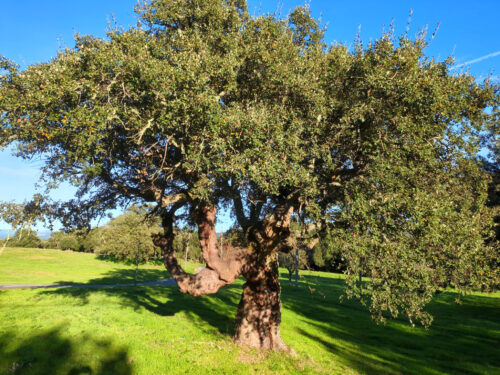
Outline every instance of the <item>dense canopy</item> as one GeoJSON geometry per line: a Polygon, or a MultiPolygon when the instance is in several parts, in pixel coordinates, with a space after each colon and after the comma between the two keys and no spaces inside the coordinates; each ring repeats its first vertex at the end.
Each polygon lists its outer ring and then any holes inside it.
{"type": "Polygon", "coordinates": [[[213,293],[242,274],[247,280],[237,314],[235,336],[238,343],[288,351],[279,334],[280,312],[277,251],[291,251],[290,220],[301,220],[310,229],[302,240],[312,246],[325,235],[339,248],[347,264],[348,296],[359,296],[376,317],[404,315],[427,324],[431,319],[422,309],[436,290],[446,286],[487,289],[498,283],[498,247],[485,239],[491,236],[491,216],[485,205],[488,179],[475,160],[482,132],[495,120],[488,108],[498,104],[498,93],[487,81],[481,84],[468,74],[450,74],[451,60],[439,62],[425,56],[425,34],[414,39],[387,34],[367,45],[359,43],[351,50],[341,45],[325,45],[322,28],[305,7],[298,8],[282,20],[275,15],[249,16],[245,0],[154,0],[137,8],[138,25],[132,29],[110,31],[106,39],[77,35],[75,48],[60,51],[55,59],[20,70],[4,57],[0,63],[5,72],[0,78],[0,146],[14,145],[19,156],[27,158],[39,156],[45,161],[43,180],[49,189],[66,180],[79,189],[75,200],[55,203],[40,195],[29,207],[55,215],[68,225],[83,226],[110,208],[145,202],[154,204],[153,213],[161,217],[164,232],[155,236],[155,243],[162,248],[166,265],[182,291],[194,295],[213,293]],[[197,224],[206,268],[193,276],[181,270],[173,252],[174,223],[180,216],[197,224]],[[229,206],[246,236],[245,247],[218,250],[214,226],[217,210],[229,206]],[[359,273],[371,277],[362,287],[357,281],[359,273]]]}

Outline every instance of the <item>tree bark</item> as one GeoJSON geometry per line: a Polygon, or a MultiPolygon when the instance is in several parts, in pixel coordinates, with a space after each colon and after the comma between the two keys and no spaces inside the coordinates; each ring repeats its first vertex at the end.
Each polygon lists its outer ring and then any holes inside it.
{"type": "Polygon", "coordinates": [[[278,277],[278,263],[274,260],[267,265],[261,266],[256,265],[243,274],[248,280],[243,287],[243,291],[236,315],[234,338],[237,344],[263,349],[279,351],[295,354],[294,350],[286,345],[280,335],[281,313],[281,304],[280,295],[281,289],[278,277]]]}
{"type": "Polygon", "coordinates": [[[248,230],[248,240],[249,246],[252,250],[249,260],[242,269],[242,274],[247,280],[243,287],[243,291],[236,315],[234,339],[236,343],[256,348],[286,352],[295,355],[295,351],[285,344],[280,334],[281,316],[281,287],[279,283],[279,277],[277,257],[279,251],[288,252],[294,247],[290,240],[290,221],[292,209],[287,207],[277,207],[274,213],[268,216],[261,222],[248,230]]]}
{"type": "Polygon", "coordinates": [[[173,227],[175,208],[164,214],[162,218],[162,225],[165,233],[153,236],[153,240],[156,246],[161,247],[165,266],[169,271],[177,283],[181,292],[196,296],[216,293],[221,287],[232,283],[241,273],[242,266],[246,261],[248,254],[248,249],[235,248],[228,252],[223,259],[219,255],[215,230],[215,222],[216,208],[213,206],[205,206],[196,210],[193,214],[195,221],[198,225],[198,231],[202,252],[202,256],[207,266],[196,274],[189,274],[184,271],[180,265],[175,255],[173,244],[175,235],[173,227]]]}
{"type": "Polygon", "coordinates": [[[278,276],[277,251],[290,251],[291,247],[288,241],[290,234],[289,228],[292,209],[280,208],[247,231],[249,248],[231,248],[221,258],[218,249],[214,223],[217,210],[214,206],[204,206],[192,211],[193,218],[198,225],[198,231],[203,258],[207,266],[196,274],[187,274],[178,263],[173,248],[174,233],[173,228],[173,211],[163,217],[164,234],[154,236],[154,241],[163,251],[165,265],[177,283],[181,292],[196,296],[215,293],[223,286],[230,284],[242,274],[246,279],[236,317],[234,338],[236,343],[253,347],[286,352],[296,354],[283,341],[280,335],[281,312],[280,287],[278,276]]]}

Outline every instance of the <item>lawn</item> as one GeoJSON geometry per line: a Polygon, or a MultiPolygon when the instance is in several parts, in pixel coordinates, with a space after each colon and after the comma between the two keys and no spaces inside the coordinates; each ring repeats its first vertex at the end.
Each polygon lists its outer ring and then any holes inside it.
{"type": "MultiPolygon", "coordinates": [[[[338,302],[343,290],[343,280],[341,275],[307,271],[302,278],[299,289],[289,286],[284,272],[282,276],[283,323],[281,336],[297,351],[297,357],[237,347],[231,341],[234,317],[243,281],[239,280],[215,295],[196,298],[180,294],[174,286],[136,287],[17,290],[0,290],[0,374],[114,374],[118,375],[139,374],[436,374],[450,373],[479,374],[500,374],[500,357],[497,352],[500,341],[500,292],[492,295],[476,294],[461,298],[461,304],[454,304],[457,295],[451,292],[439,294],[428,309],[436,318],[430,329],[413,328],[404,321],[390,321],[384,326],[375,325],[365,309],[356,301],[338,302]]],[[[131,282],[135,273],[134,267],[97,259],[94,255],[53,250],[7,248],[0,258],[0,283],[80,283],[99,284],[131,282]]],[[[149,265],[140,267],[139,279],[143,281],[158,280],[169,276],[162,267],[149,265]]]]}

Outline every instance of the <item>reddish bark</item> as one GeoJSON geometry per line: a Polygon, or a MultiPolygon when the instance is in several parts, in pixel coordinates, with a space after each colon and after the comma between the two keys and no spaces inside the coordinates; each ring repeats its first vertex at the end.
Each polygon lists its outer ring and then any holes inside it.
{"type": "Polygon", "coordinates": [[[223,258],[219,257],[219,252],[215,228],[215,220],[217,211],[215,206],[210,206],[199,209],[194,218],[198,225],[198,231],[200,243],[202,251],[202,256],[209,269],[216,271],[220,279],[230,285],[241,273],[242,266],[246,263],[248,256],[248,250],[240,248],[232,248],[224,254],[223,258]]]}
{"type": "Polygon", "coordinates": [[[171,235],[156,235],[153,239],[155,245],[161,248],[163,253],[165,267],[168,269],[171,275],[176,281],[181,292],[196,296],[207,294],[216,293],[225,283],[220,280],[215,272],[209,269],[205,269],[197,274],[189,274],[185,272],[179,264],[174,253],[173,242],[173,234],[171,235]]]}

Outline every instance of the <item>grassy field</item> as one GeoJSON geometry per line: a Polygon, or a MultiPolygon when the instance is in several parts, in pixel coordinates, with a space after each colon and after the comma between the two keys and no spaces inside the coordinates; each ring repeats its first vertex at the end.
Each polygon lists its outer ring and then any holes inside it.
{"type": "MultiPolygon", "coordinates": [[[[354,301],[339,303],[339,297],[343,291],[342,275],[309,272],[302,278],[299,289],[290,288],[283,272],[283,311],[282,336],[298,353],[297,357],[237,347],[231,341],[234,317],[243,281],[239,280],[215,295],[195,298],[179,293],[175,287],[144,287],[47,289],[29,290],[0,290],[0,374],[108,374],[118,375],[145,374],[438,374],[451,373],[474,374],[500,374],[500,292],[492,295],[476,294],[462,298],[461,304],[455,304],[456,294],[441,293],[429,307],[436,320],[430,329],[413,328],[403,321],[392,321],[383,326],[376,325],[364,308],[354,301]],[[315,290],[312,294],[305,282],[315,290]]],[[[52,250],[7,248],[0,258],[0,283],[81,283],[96,284],[133,282],[134,267],[96,259],[93,255],[52,250]]],[[[161,266],[141,266],[138,277],[142,281],[158,280],[169,276],[161,266]]]]}

